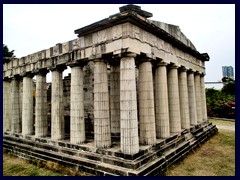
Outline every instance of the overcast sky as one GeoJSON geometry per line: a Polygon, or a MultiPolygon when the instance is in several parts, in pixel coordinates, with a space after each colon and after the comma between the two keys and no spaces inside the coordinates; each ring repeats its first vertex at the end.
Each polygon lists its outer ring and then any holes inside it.
{"type": "MultiPolygon", "coordinates": [[[[75,30],[103,19],[109,16],[119,12],[119,8],[124,4],[99,4],[95,5],[79,4],[72,5],[64,4],[31,5],[27,4],[20,4],[16,5],[8,4],[3,4],[3,43],[7,45],[10,50],[15,50],[15,55],[19,58],[53,46],[58,43],[62,43],[77,38],[73,31],[75,30]]],[[[205,82],[213,82],[220,81],[222,77],[222,66],[233,66],[235,74],[235,4],[203,4],[195,5],[179,4],[175,5],[171,4],[137,4],[144,10],[154,14],[150,19],[159,21],[179,26],[181,30],[191,41],[200,53],[208,53],[210,57],[210,61],[206,63],[206,73],[205,82]]],[[[218,90],[223,85],[206,85],[206,87],[214,87],[218,90]]],[[[66,75],[67,71],[63,73],[66,75]]]]}

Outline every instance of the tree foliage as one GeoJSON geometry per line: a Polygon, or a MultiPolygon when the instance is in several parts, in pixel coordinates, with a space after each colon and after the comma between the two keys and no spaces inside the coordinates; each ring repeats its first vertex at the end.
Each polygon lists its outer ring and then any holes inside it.
{"type": "MultiPolygon", "coordinates": [[[[235,118],[235,108],[234,110],[235,104],[235,88],[233,92],[231,85],[232,87],[232,82],[230,83],[226,83],[222,89],[221,90],[217,90],[213,88],[208,88],[207,87],[206,92],[207,110],[208,116],[214,117],[229,118],[235,118]]],[[[235,81],[234,83],[234,88],[235,86],[235,81]]]]}
{"type": "Polygon", "coordinates": [[[235,95],[235,80],[232,79],[232,78],[228,78],[230,79],[226,80],[224,85],[221,91],[224,93],[228,94],[235,95]]]}
{"type": "Polygon", "coordinates": [[[8,45],[3,44],[3,57],[8,57],[12,58],[10,57],[15,57],[14,52],[14,50],[10,51],[7,46],[8,45]]]}

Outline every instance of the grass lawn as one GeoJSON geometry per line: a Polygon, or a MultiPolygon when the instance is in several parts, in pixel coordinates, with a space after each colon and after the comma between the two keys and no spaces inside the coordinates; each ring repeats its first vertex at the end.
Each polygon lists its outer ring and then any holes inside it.
{"type": "Polygon", "coordinates": [[[66,168],[56,163],[51,162],[47,162],[41,163],[37,161],[33,162],[30,162],[26,160],[18,158],[12,155],[5,153],[3,155],[3,176],[85,176],[88,174],[70,170],[72,169],[66,168]]]}
{"type": "MultiPolygon", "coordinates": [[[[223,130],[219,129],[219,133],[214,136],[193,153],[188,156],[181,162],[169,168],[166,173],[166,176],[235,176],[235,131],[231,131],[223,130]]],[[[209,120],[214,124],[235,125],[235,123],[233,122],[217,120],[209,120]]]]}

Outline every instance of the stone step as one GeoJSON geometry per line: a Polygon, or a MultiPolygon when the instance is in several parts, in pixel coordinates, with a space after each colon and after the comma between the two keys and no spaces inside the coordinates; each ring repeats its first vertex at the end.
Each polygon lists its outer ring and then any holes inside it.
{"type": "Polygon", "coordinates": [[[144,146],[145,148],[141,147],[141,150],[137,156],[124,156],[116,151],[112,151],[109,149],[102,149],[100,150],[87,145],[81,145],[71,144],[65,141],[61,141],[55,142],[48,138],[36,138],[32,136],[28,136],[4,134],[3,147],[14,154],[27,159],[37,159],[46,161],[47,160],[53,161],[63,165],[97,175],[107,175],[111,176],[116,175],[126,176],[159,175],[163,174],[167,167],[185,157],[190,151],[198,146],[205,141],[215,133],[217,132],[216,126],[209,123],[206,125],[200,126],[194,130],[194,134],[186,131],[178,135],[173,135],[169,138],[165,140],[158,140],[158,143],[154,146],[144,146]],[[198,131],[201,127],[202,130],[198,131]]]}
{"type": "Polygon", "coordinates": [[[37,158],[44,159],[44,160],[56,162],[63,165],[73,168],[74,167],[78,167],[78,165],[80,170],[82,166],[85,170],[88,169],[100,170],[100,172],[109,173],[109,175],[121,175],[126,176],[129,169],[121,167],[117,167],[113,165],[102,162],[97,161],[88,159],[86,158],[76,156],[68,155],[58,152],[47,151],[43,149],[35,147],[31,147],[30,145],[21,144],[16,142],[12,142],[5,140],[4,141],[3,145],[5,149],[6,148],[15,147],[11,149],[14,151],[14,154],[18,153],[22,153],[29,157],[31,156],[37,158]]]}

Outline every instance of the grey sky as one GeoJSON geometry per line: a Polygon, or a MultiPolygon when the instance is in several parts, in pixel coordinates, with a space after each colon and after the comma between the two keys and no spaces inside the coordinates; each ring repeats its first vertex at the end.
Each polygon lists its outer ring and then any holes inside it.
{"type": "MultiPolygon", "coordinates": [[[[108,17],[108,16],[119,12],[119,8],[124,4],[101,4],[93,5],[83,4],[45,5],[40,5],[18,4],[20,5],[3,4],[3,43],[7,45],[10,50],[15,50],[15,55],[19,58],[38,51],[49,48],[58,43],[62,43],[77,38],[76,34],[74,34],[74,30],[85,26],[108,17]]],[[[205,81],[220,81],[222,77],[222,66],[233,66],[235,71],[235,4],[205,4],[193,5],[179,4],[175,5],[171,4],[137,4],[144,10],[153,13],[152,19],[170,24],[178,25],[183,33],[190,39],[200,53],[208,52],[211,61],[206,62],[206,74],[205,81]]],[[[205,85],[209,87],[221,88],[221,85],[205,85]]],[[[65,75],[68,73],[66,70],[65,75]]]]}

